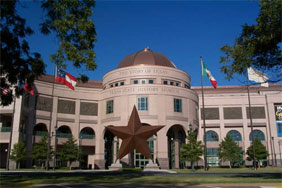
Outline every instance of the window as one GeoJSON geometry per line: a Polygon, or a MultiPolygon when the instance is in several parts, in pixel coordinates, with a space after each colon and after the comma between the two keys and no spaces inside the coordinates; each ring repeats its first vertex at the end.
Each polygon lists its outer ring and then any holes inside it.
{"type": "Polygon", "coordinates": [[[168,81],[164,80],[166,81],[163,81],[163,84],[166,85],[168,84],[168,81]]]}
{"type": "Polygon", "coordinates": [[[113,84],[111,84],[110,87],[113,87],[113,84]]]}
{"type": "Polygon", "coordinates": [[[242,141],[242,138],[240,132],[239,132],[235,130],[232,130],[227,133],[227,134],[231,136],[233,141],[242,141]]]}
{"type": "Polygon", "coordinates": [[[153,84],[154,82],[154,80],[149,80],[149,84],[153,84]]]}
{"type": "Polygon", "coordinates": [[[118,83],[115,83],[115,86],[118,86],[118,83]]]}
{"type": "Polygon", "coordinates": [[[207,148],[207,156],[217,157],[218,153],[218,148],[207,148]]]}
{"type": "Polygon", "coordinates": [[[186,84],[185,83],[185,88],[189,88],[190,87],[186,84]]]}
{"type": "Polygon", "coordinates": [[[145,84],[145,80],[141,80],[143,81],[140,83],[145,84]]]}
{"type": "MultiPolygon", "coordinates": [[[[261,141],[265,141],[265,136],[263,132],[259,130],[254,130],[254,138],[257,138],[261,141]]],[[[250,141],[252,141],[252,133],[250,133],[249,138],[250,141]]]]}
{"type": "Polygon", "coordinates": [[[138,97],[138,110],[141,111],[147,111],[148,109],[148,97],[138,97]]]}
{"type": "Polygon", "coordinates": [[[124,84],[123,80],[121,83],[120,81],[120,85],[123,86],[124,84]]]}
{"type": "Polygon", "coordinates": [[[174,112],[182,112],[182,100],[180,99],[174,99],[174,112]]]}
{"type": "Polygon", "coordinates": [[[108,102],[107,100],[106,107],[106,114],[108,114],[113,113],[114,103],[114,101],[113,100],[109,100],[108,102]]]}
{"type": "Polygon", "coordinates": [[[174,82],[172,81],[170,81],[170,85],[174,85],[174,82]]]}
{"type": "Polygon", "coordinates": [[[218,134],[214,131],[207,131],[206,134],[206,141],[209,142],[218,142],[219,141],[218,134]]]}
{"type": "Polygon", "coordinates": [[[181,84],[178,82],[177,81],[175,85],[178,86],[181,84]]]}
{"type": "Polygon", "coordinates": [[[282,121],[276,121],[277,127],[277,133],[280,138],[282,135],[282,121]]]}
{"type": "Polygon", "coordinates": [[[134,80],[133,82],[134,84],[138,84],[138,80],[134,80]]]}

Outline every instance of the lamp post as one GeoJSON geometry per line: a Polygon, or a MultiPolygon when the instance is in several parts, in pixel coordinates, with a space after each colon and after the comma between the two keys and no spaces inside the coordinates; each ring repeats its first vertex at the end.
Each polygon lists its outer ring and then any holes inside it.
{"type": "Polygon", "coordinates": [[[272,135],[271,139],[272,138],[273,149],[274,157],[275,166],[277,166],[276,156],[275,149],[274,141],[274,137],[272,135]]]}
{"type": "Polygon", "coordinates": [[[192,171],[194,171],[193,158],[193,151],[192,136],[192,124],[189,124],[189,128],[190,132],[189,130],[190,134],[190,142],[191,156],[191,167],[192,171]]]}
{"type": "Polygon", "coordinates": [[[53,131],[52,133],[52,137],[53,135],[55,137],[54,152],[53,168],[53,171],[55,171],[56,165],[56,157],[57,143],[57,130],[58,128],[56,124],[55,129],[55,135],[53,131]]]}
{"type": "Polygon", "coordinates": [[[282,164],[281,151],[281,145],[280,147],[281,141],[278,141],[279,147],[280,161],[280,167],[282,164]]]}

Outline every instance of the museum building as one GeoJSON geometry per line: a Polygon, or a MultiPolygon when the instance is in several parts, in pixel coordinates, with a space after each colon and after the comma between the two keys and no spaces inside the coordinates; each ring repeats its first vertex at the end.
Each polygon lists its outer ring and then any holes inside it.
{"type": "MultiPolygon", "coordinates": [[[[34,144],[39,142],[43,134],[48,133],[51,139],[51,145],[59,151],[72,133],[82,151],[83,162],[78,165],[82,168],[101,169],[109,168],[115,162],[118,151],[122,141],[106,130],[106,126],[127,126],[133,107],[136,106],[141,121],[144,126],[164,125],[164,127],[153,136],[147,140],[154,160],[161,169],[178,168],[184,168],[190,165],[180,159],[180,148],[192,130],[196,130],[198,134],[198,140],[203,140],[202,96],[201,87],[191,87],[189,74],[179,69],[164,55],[146,48],[138,52],[128,55],[120,63],[117,68],[105,74],[102,81],[95,81],[91,80],[86,83],[78,83],[74,91],[62,84],[54,82],[54,75],[44,75],[34,82],[34,95],[26,93],[9,106],[1,107],[0,118],[0,124],[1,168],[6,167],[7,155],[10,142],[12,146],[20,140],[24,141],[26,145],[28,158],[22,167],[31,167],[36,164],[31,159],[32,148],[34,144]]],[[[245,152],[250,145],[252,137],[249,113],[247,86],[219,86],[216,90],[211,87],[204,87],[207,151],[207,161],[210,166],[216,166],[225,164],[218,159],[217,155],[219,144],[228,133],[234,139],[245,152]]],[[[282,86],[278,84],[272,84],[268,87],[250,86],[251,109],[254,133],[266,147],[269,153],[267,164],[272,165],[281,165],[282,129],[282,86]]],[[[144,168],[149,161],[143,155],[135,151],[122,158],[121,162],[124,167],[134,166],[144,168]]],[[[15,162],[9,161],[10,168],[15,168],[15,162]]],[[[243,157],[246,165],[251,165],[246,159],[245,153],[243,157]]],[[[201,159],[196,165],[203,166],[203,162],[201,159]]],[[[57,165],[66,165],[57,160],[57,165]]]]}

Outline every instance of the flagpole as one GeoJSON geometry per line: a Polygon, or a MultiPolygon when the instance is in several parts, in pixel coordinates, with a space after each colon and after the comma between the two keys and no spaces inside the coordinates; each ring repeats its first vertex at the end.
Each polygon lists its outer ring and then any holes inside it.
{"type": "MultiPolygon", "coordinates": [[[[15,109],[16,98],[17,97],[13,96],[14,102],[13,103],[13,110],[12,112],[13,116],[11,122],[11,129],[9,141],[7,153],[7,157],[6,166],[7,171],[9,171],[10,167],[9,169],[10,162],[9,164],[11,148],[12,146],[11,147],[12,142],[13,130],[14,119],[15,109]]],[[[12,90],[11,92],[13,92],[12,90]]],[[[13,95],[13,93],[11,94],[13,95]]]]}
{"type": "Polygon", "coordinates": [[[205,115],[204,97],[203,81],[203,69],[202,58],[200,55],[201,69],[201,82],[202,98],[202,104],[203,112],[202,110],[203,116],[203,120],[204,136],[204,169],[205,171],[209,170],[207,168],[207,157],[206,153],[207,155],[206,140],[206,130],[205,115]]]}
{"type": "Polygon", "coordinates": [[[57,67],[55,63],[54,64],[54,76],[52,88],[52,92],[51,96],[52,98],[52,102],[50,114],[49,128],[48,135],[48,140],[47,155],[47,159],[46,170],[49,171],[50,154],[51,152],[50,153],[51,139],[51,132],[52,118],[54,102],[53,98],[54,92],[54,88],[56,77],[56,71],[57,67]]]}
{"type": "Polygon", "coordinates": [[[254,164],[253,164],[254,166],[255,171],[256,169],[256,162],[255,147],[254,135],[253,128],[252,116],[251,109],[250,95],[249,88],[249,79],[247,75],[247,85],[248,97],[249,111],[249,115],[251,127],[252,141],[253,157],[254,164]]]}

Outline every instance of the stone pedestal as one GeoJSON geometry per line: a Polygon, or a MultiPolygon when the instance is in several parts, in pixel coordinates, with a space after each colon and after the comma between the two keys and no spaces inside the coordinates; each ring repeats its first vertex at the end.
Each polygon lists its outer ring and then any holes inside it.
{"type": "Polygon", "coordinates": [[[151,170],[159,170],[160,168],[155,162],[154,164],[152,160],[149,160],[149,163],[146,165],[145,170],[148,170],[146,169],[151,170]]]}
{"type": "Polygon", "coordinates": [[[110,171],[111,170],[115,170],[123,168],[122,167],[122,163],[121,165],[119,158],[116,163],[111,164],[111,166],[109,166],[110,171]]]}

